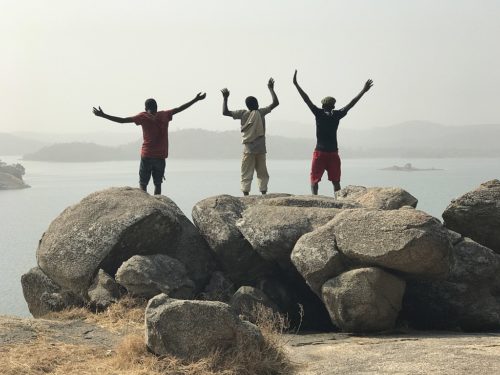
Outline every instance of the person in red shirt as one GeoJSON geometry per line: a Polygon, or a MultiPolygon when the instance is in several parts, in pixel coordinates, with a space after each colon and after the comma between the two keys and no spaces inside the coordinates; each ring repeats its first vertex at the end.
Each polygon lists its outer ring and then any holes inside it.
{"type": "Polygon", "coordinates": [[[102,110],[100,106],[97,108],[93,107],[93,113],[97,116],[119,123],[134,123],[142,127],[143,135],[143,142],[141,150],[141,159],[139,173],[139,185],[142,190],[147,191],[147,186],[152,176],[155,188],[154,191],[155,196],[161,194],[161,185],[164,179],[165,165],[165,160],[168,156],[168,129],[169,123],[174,115],[186,109],[196,102],[205,99],[206,94],[200,92],[190,101],[174,109],[163,111],[158,111],[156,99],[147,99],[145,103],[145,111],[138,114],[132,117],[119,117],[108,115],[102,110]]]}

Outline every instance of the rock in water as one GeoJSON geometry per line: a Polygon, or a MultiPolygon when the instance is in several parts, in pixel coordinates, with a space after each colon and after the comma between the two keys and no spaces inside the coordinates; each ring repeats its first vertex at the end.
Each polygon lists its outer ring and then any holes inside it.
{"type": "Polygon", "coordinates": [[[458,198],[452,201],[443,213],[444,225],[449,228],[489,248],[500,254],[500,180],[496,179],[482,184],[476,190],[469,192],[458,198]]]}
{"type": "Polygon", "coordinates": [[[362,186],[357,186],[350,185],[338,191],[338,199],[342,201],[346,199],[356,202],[365,208],[375,209],[392,210],[401,208],[404,206],[416,207],[418,202],[416,198],[403,189],[396,187],[371,187],[367,188],[362,186]]]}
{"type": "Polygon", "coordinates": [[[165,255],[160,254],[144,256],[136,255],[123,263],[116,273],[116,279],[121,285],[125,287],[130,294],[141,297],[150,298],[158,294],[163,293],[167,294],[172,298],[188,299],[192,298],[195,285],[187,276],[187,272],[185,266],[179,261],[165,255]]]}
{"type": "Polygon", "coordinates": [[[254,324],[241,320],[230,306],[222,302],[206,301],[187,301],[170,299],[164,293],[150,300],[146,310],[146,342],[149,349],[157,355],[174,355],[184,359],[195,360],[203,358],[218,350],[229,350],[237,345],[244,345],[248,347],[260,346],[264,340],[259,330],[254,324]]]}
{"type": "Polygon", "coordinates": [[[364,265],[375,265],[423,277],[445,278],[449,270],[449,254],[451,247],[447,231],[437,219],[419,210],[374,210],[356,209],[354,210],[345,210],[334,218],[331,223],[334,228],[334,232],[338,249],[346,256],[364,265]]]}
{"type": "Polygon", "coordinates": [[[39,267],[34,267],[21,277],[21,282],[23,290],[23,294],[28,306],[30,313],[36,318],[41,317],[50,312],[60,311],[72,307],[82,306],[84,302],[82,298],[68,290],[64,290],[46,275],[43,272],[39,267]]]}
{"type": "Polygon", "coordinates": [[[378,268],[361,268],[344,273],[339,276],[328,281],[322,287],[323,298],[334,324],[346,332],[364,332],[388,330],[393,328],[400,310],[405,287],[405,281],[378,268]]]}

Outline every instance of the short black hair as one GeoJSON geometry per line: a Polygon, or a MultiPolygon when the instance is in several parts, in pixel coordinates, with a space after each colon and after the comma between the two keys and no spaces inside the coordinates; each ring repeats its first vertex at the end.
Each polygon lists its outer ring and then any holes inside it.
{"type": "Polygon", "coordinates": [[[257,99],[255,97],[251,96],[250,96],[246,98],[245,102],[249,110],[256,110],[259,108],[257,99]]]}
{"type": "Polygon", "coordinates": [[[151,110],[155,112],[157,111],[157,103],[155,99],[151,98],[150,98],[145,101],[145,107],[146,111],[151,110]]]}

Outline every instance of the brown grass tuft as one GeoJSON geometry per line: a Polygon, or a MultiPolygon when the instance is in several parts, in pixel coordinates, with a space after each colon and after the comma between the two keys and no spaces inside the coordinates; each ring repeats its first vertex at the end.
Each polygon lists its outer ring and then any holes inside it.
{"type": "Polygon", "coordinates": [[[116,349],[111,351],[101,347],[68,344],[59,342],[51,342],[46,339],[37,339],[28,344],[24,343],[0,347],[0,373],[7,375],[39,375],[86,374],[133,375],[285,375],[295,374],[295,367],[288,358],[280,334],[288,328],[286,319],[259,305],[254,310],[254,320],[261,329],[265,340],[261,345],[251,346],[246,342],[240,341],[235,348],[226,352],[215,352],[200,361],[188,362],[172,356],[159,357],[149,352],[145,344],[144,335],[136,333],[144,329],[144,314],[145,302],[128,298],[121,301],[104,312],[95,314],[84,309],[74,309],[51,314],[46,318],[55,319],[79,319],[100,325],[114,331],[123,331],[123,324],[129,325],[129,329],[135,333],[124,337],[116,349]]]}
{"type": "Polygon", "coordinates": [[[73,320],[77,319],[96,324],[111,331],[127,331],[135,329],[142,329],[144,324],[144,318],[145,308],[147,304],[147,300],[126,296],[120,299],[118,303],[112,304],[109,308],[102,312],[93,312],[84,307],[66,309],[59,312],[53,312],[46,315],[42,318],[54,320],[73,320]]]}

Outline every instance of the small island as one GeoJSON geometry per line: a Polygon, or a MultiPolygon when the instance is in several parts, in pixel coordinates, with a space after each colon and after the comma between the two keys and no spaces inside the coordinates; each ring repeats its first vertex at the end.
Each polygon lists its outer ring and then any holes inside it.
{"type": "Polygon", "coordinates": [[[23,176],[25,173],[25,169],[22,165],[18,163],[10,165],[0,160],[0,190],[7,190],[22,189],[30,187],[23,180],[23,176]]]}
{"type": "Polygon", "coordinates": [[[417,168],[413,167],[411,163],[408,163],[403,166],[396,166],[396,165],[389,167],[379,169],[381,170],[400,171],[408,172],[421,171],[436,171],[441,170],[443,169],[433,168],[435,167],[429,168],[417,168]]]}

